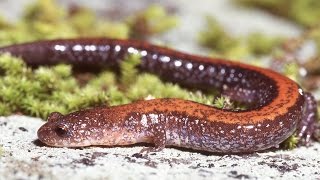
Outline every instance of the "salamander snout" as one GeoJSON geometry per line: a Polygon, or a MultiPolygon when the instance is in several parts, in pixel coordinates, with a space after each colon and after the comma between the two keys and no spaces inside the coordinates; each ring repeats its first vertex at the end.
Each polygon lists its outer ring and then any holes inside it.
{"type": "Polygon", "coordinates": [[[40,127],[37,133],[39,140],[47,145],[51,146],[62,147],[68,147],[87,146],[91,145],[87,137],[82,134],[82,132],[85,132],[85,128],[84,130],[81,125],[79,126],[77,121],[74,118],[70,119],[70,115],[65,115],[65,116],[60,113],[56,112],[53,112],[48,116],[47,121],[44,125],[40,127]]]}

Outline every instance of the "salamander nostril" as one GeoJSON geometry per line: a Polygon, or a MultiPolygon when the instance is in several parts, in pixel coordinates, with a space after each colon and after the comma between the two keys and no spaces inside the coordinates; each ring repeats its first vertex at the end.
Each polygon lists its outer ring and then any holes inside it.
{"type": "Polygon", "coordinates": [[[57,125],[55,129],[56,134],[61,137],[66,137],[68,135],[69,131],[67,126],[63,124],[59,124],[61,125],[57,125]]]}

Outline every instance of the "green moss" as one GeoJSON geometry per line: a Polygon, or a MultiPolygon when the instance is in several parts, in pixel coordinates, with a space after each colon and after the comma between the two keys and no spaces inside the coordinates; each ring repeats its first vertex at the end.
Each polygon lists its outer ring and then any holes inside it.
{"type": "Polygon", "coordinates": [[[54,23],[61,21],[65,17],[66,13],[64,9],[55,2],[57,1],[51,0],[37,0],[36,2],[32,4],[28,7],[27,8],[24,15],[24,21],[29,22],[39,21],[43,22],[54,23]]]}
{"type": "Polygon", "coordinates": [[[23,19],[15,24],[10,24],[0,20],[0,27],[4,26],[0,31],[0,45],[5,45],[41,39],[69,38],[82,37],[99,37],[122,38],[129,38],[131,30],[129,25],[125,22],[115,22],[97,17],[94,12],[87,8],[79,7],[75,10],[69,11],[61,7],[53,0],[38,0],[28,8],[26,10],[23,14],[23,19]]]}
{"type": "Polygon", "coordinates": [[[217,98],[216,99],[214,103],[214,106],[218,108],[225,109],[231,109],[229,108],[233,107],[233,105],[229,98],[227,97],[222,96],[217,98]]]}
{"type": "Polygon", "coordinates": [[[210,16],[209,16],[207,17],[206,18],[206,22],[207,24],[203,31],[200,31],[198,36],[198,40],[200,44],[204,46],[213,50],[219,54],[223,54],[227,52],[230,49],[234,47],[239,43],[238,40],[230,36],[224,29],[217,21],[216,19],[210,16]]]}
{"type": "Polygon", "coordinates": [[[128,88],[127,95],[131,101],[156,98],[179,98],[193,101],[213,106],[220,108],[231,109],[240,108],[235,106],[234,106],[232,101],[226,97],[217,98],[215,99],[213,94],[206,94],[200,91],[192,91],[182,88],[178,84],[166,83],[162,82],[157,76],[150,74],[142,74],[137,77],[137,81],[128,88]]]}
{"type": "Polygon", "coordinates": [[[55,66],[54,66],[51,68],[53,72],[59,76],[61,78],[68,78],[72,76],[72,70],[71,66],[62,64],[60,64],[55,66]]]}
{"type": "Polygon", "coordinates": [[[12,108],[13,107],[10,107],[7,103],[3,102],[0,102],[0,116],[8,116],[12,114],[13,113],[12,108]]]}
{"type": "Polygon", "coordinates": [[[13,112],[20,112],[29,115],[45,118],[50,112],[55,111],[64,112],[64,113],[76,110],[82,108],[106,103],[108,98],[105,92],[96,89],[100,89],[93,84],[97,84],[98,79],[93,82],[81,88],[76,79],[72,76],[71,67],[67,65],[58,65],[50,68],[48,67],[40,67],[32,71],[24,64],[22,60],[11,56],[7,54],[0,55],[0,68],[3,72],[3,76],[0,80],[1,85],[0,92],[2,95],[0,98],[0,109],[1,115],[7,115],[13,112]]]}
{"type": "Polygon", "coordinates": [[[283,75],[284,74],[288,77],[297,82],[298,80],[299,82],[299,65],[297,63],[293,62],[291,63],[289,63],[285,64],[283,71],[283,75]]]}
{"type": "Polygon", "coordinates": [[[26,68],[26,64],[18,58],[15,58],[10,55],[11,54],[6,53],[4,54],[2,54],[0,60],[0,71],[2,74],[9,75],[15,75],[24,74],[29,70],[26,68]]]}
{"type": "Polygon", "coordinates": [[[314,27],[315,28],[310,29],[310,34],[309,32],[310,36],[309,34],[310,38],[311,38],[315,41],[317,49],[317,53],[318,55],[316,56],[320,57],[320,23],[319,25],[314,27]]]}
{"type": "Polygon", "coordinates": [[[295,0],[292,4],[289,13],[289,17],[299,23],[306,26],[312,26],[317,25],[319,24],[320,12],[320,1],[316,0],[295,0]]]}
{"type": "Polygon", "coordinates": [[[116,85],[117,81],[116,77],[114,73],[109,71],[104,71],[98,75],[90,81],[89,81],[87,85],[89,86],[98,87],[102,90],[107,90],[108,88],[116,85]]]}
{"type": "Polygon", "coordinates": [[[21,105],[19,108],[20,111],[22,111],[22,113],[36,117],[46,118],[51,112],[57,111],[62,113],[66,113],[67,112],[66,109],[63,104],[59,104],[53,101],[47,101],[31,95],[29,94],[28,96],[18,99],[21,101],[21,105]]]}
{"type": "MultiPolygon", "coordinates": [[[[210,55],[213,57],[217,57],[217,56],[222,58],[234,60],[232,61],[241,61],[250,59],[254,59],[252,57],[252,52],[251,54],[250,49],[246,44],[242,43],[239,43],[239,45],[237,45],[228,49],[222,54],[216,54],[215,56],[215,50],[212,51],[214,52],[210,55]]],[[[250,61],[246,61],[246,63],[253,63],[250,61]]],[[[258,61],[253,61],[256,62],[258,61]]]]}
{"type": "Polygon", "coordinates": [[[80,89],[71,94],[65,94],[64,96],[64,100],[66,104],[68,110],[78,110],[78,109],[90,107],[102,105],[106,103],[108,99],[108,97],[104,91],[96,91],[98,90],[94,87],[88,86],[87,87],[80,89]]]}
{"type": "Polygon", "coordinates": [[[21,25],[18,25],[11,28],[1,29],[0,32],[0,45],[2,46],[11,44],[24,42],[26,41],[30,41],[34,40],[33,34],[29,32],[27,28],[25,26],[21,25]]]}
{"type": "Polygon", "coordinates": [[[71,38],[79,36],[79,33],[75,31],[75,29],[68,24],[63,22],[54,24],[38,21],[34,21],[36,22],[32,22],[28,25],[28,32],[32,32],[30,34],[34,40],[43,39],[47,39],[66,38],[71,38]]]}
{"type": "Polygon", "coordinates": [[[125,93],[120,91],[118,87],[114,86],[112,86],[107,90],[106,94],[107,92],[107,97],[109,98],[108,100],[108,104],[111,106],[119,105],[123,104],[127,104],[130,103],[130,100],[126,97],[125,93]]]}
{"type": "Polygon", "coordinates": [[[73,28],[77,30],[80,34],[85,34],[89,33],[85,30],[91,29],[95,29],[97,27],[93,28],[92,27],[96,26],[97,20],[95,13],[90,9],[83,7],[78,7],[69,14],[69,25],[71,24],[73,28]]]}
{"type": "Polygon", "coordinates": [[[2,145],[0,145],[0,157],[4,154],[4,150],[2,145]]]}
{"type": "MultiPolygon", "coordinates": [[[[0,98],[0,103],[9,106],[11,112],[19,112],[21,107],[23,104],[22,99],[26,98],[26,96],[38,93],[41,89],[38,83],[26,78],[26,77],[19,78],[12,76],[7,76],[1,79],[1,81],[2,86],[0,88],[1,97],[0,98]]],[[[5,112],[8,112],[7,108],[4,109],[4,114],[6,114],[5,112]]]]}
{"type": "Polygon", "coordinates": [[[102,37],[119,38],[123,39],[132,36],[139,37],[163,33],[171,28],[176,26],[178,19],[167,14],[163,7],[159,6],[152,6],[139,14],[131,17],[125,22],[116,22],[107,20],[97,16],[92,10],[84,7],[77,7],[69,11],[60,6],[53,0],[39,0],[26,9],[26,10],[23,14],[23,19],[17,23],[12,25],[0,19],[0,45],[4,45],[42,39],[66,38],[83,37],[102,37]],[[137,29],[142,26],[142,30],[147,30],[147,32],[141,32],[137,29]],[[137,36],[140,32],[141,34],[137,36]]]}
{"type": "Polygon", "coordinates": [[[127,22],[130,27],[131,31],[131,36],[134,37],[139,37],[141,38],[152,35],[162,33],[178,25],[178,20],[176,17],[169,15],[163,7],[158,5],[152,5],[142,12],[128,18],[127,22]]]}
{"type": "Polygon", "coordinates": [[[271,12],[287,18],[296,22],[304,26],[306,26],[311,27],[316,25],[319,24],[320,12],[320,1],[316,0],[233,0],[237,2],[248,6],[261,8],[271,12]]]}
{"type": "Polygon", "coordinates": [[[130,32],[131,30],[127,24],[118,22],[109,22],[105,21],[103,22],[97,23],[96,28],[96,32],[91,35],[92,36],[97,36],[94,34],[97,34],[104,37],[116,38],[120,39],[124,39],[129,38],[130,32]]]}
{"type": "Polygon", "coordinates": [[[140,55],[134,55],[134,54],[124,58],[120,65],[121,75],[121,82],[123,86],[128,87],[131,83],[135,82],[136,78],[138,75],[138,70],[136,67],[140,64],[141,60],[140,59],[140,55]]]}
{"type": "Polygon", "coordinates": [[[13,27],[12,26],[12,24],[5,20],[3,16],[2,18],[0,15],[0,29],[5,29],[13,27]]]}
{"type": "Polygon", "coordinates": [[[247,43],[251,52],[256,55],[266,55],[271,53],[274,48],[275,47],[279,46],[282,41],[282,38],[278,37],[276,37],[268,36],[262,33],[258,32],[254,32],[254,33],[249,34],[247,38],[247,43]]]}
{"type": "Polygon", "coordinates": [[[182,90],[179,86],[171,84],[172,83],[162,83],[160,79],[157,77],[153,75],[149,74],[140,74],[142,75],[138,76],[136,81],[133,85],[128,88],[128,96],[130,100],[139,100],[144,99],[151,96],[153,98],[168,98],[173,97],[182,98],[186,99],[188,96],[188,92],[186,91],[182,91],[182,90]]]}
{"type": "Polygon", "coordinates": [[[224,29],[216,19],[212,17],[206,17],[207,24],[202,31],[199,32],[198,36],[198,40],[201,45],[211,50],[211,56],[216,57],[221,57],[231,59],[252,59],[256,60],[258,57],[268,55],[277,47],[280,45],[282,38],[278,37],[268,36],[262,33],[258,32],[254,32],[246,36],[242,37],[234,37],[224,30],[224,29]]]}
{"type": "Polygon", "coordinates": [[[57,83],[59,83],[59,77],[57,77],[57,75],[51,68],[47,67],[40,67],[34,71],[34,76],[35,80],[39,82],[44,88],[49,90],[52,89],[57,86],[57,83]]]}
{"type": "Polygon", "coordinates": [[[298,143],[299,139],[296,135],[297,134],[294,134],[292,135],[283,142],[281,144],[282,147],[286,149],[291,149],[289,150],[296,148],[298,143]]]}

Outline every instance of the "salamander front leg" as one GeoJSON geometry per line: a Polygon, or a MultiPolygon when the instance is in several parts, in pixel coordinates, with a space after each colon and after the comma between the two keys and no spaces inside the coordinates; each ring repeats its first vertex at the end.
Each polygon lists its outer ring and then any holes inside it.
{"type": "Polygon", "coordinates": [[[299,145],[309,145],[310,142],[312,138],[316,138],[316,128],[319,128],[319,124],[317,121],[317,104],[315,99],[311,93],[305,92],[304,96],[305,102],[304,109],[301,122],[300,123],[297,131],[299,139],[299,145]]]}
{"type": "Polygon", "coordinates": [[[153,124],[152,130],[154,137],[153,136],[154,147],[148,147],[144,148],[140,151],[141,155],[143,153],[156,152],[160,151],[164,149],[166,144],[166,132],[165,127],[164,125],[156,124],[154,126],[153,124]]]}

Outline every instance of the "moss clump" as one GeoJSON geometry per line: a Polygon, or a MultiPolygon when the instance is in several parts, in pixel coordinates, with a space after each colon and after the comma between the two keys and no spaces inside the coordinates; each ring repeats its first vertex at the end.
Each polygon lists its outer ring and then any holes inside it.
{"type": "Polygon", "coordinates": [[[106,103],[108,98],[106,94],[100,93],[96,86],[94,87],[89,85],[82,88],[77,82],[77,80],[72,76],[71,67],[66,65],[58,65],[51,68],[45,67],[40,67],[34,70],[29,69],[24,62],[20,59],[13,57],[8,54],[4,54],[0,56],[0,69],[3,75],[0,80],[1,87],[0,90],[1,97],[0,98],[0,109],[1,115],[6,115],[17,112],[25,114],[45,118],[51,111],[69,112],[77,109],[94,105],[106,103]]]}
{"type": "Polygon", "coordinates": [[[12,109],[7,103],[1,102],[0,103],[0,116],[8,116],[12,114],[12,110],[10,109],[12,109]]]}
{"type": "Polygon", "coordinates": [[[250,34],[249,34],[246,39],[247,39],[247,43],[248,47],[249,48],[251,53],[257,56],[265,55],[269,54],[273,51],[275,47],[278,47],[283,40],[283,38],[279,37],[275,37],[269,36],[259,32],[254,32],[250,34]]]}
{"type": "Polygon", "coordinates": [[[135,81],[138,75],[138,69],[136,68],[140,63],[140,55],[132,55],[127,57],[126,56],[126,60],[122,62],[120,66],[121,72],[121,82],[125,87],[126,88],[135,81]]]}
{"type": "Polygon", "coordinates": [[[12,57],[10,54],[6,53],[7,54],[3,54],[0,59],[0,70],[1,74],[6,75],[11,75],[13,76],[21,74],[28,74],[29,71],[30,73],[30,69],[29,69],[25,67],[25,63],[22,61],[12,57]]]}
{"type": "Polygon", "coordinates": [[[0,69],[3,74],[0,80],[1,85],[0,90],[1,95],[0,100],[0,115],[7,115],[18,112],[24,114],[43,118],[47,117],[50,112],[57,111],[63,113],[74,111],[83,108],[101,105],[116,105],[128,103],[137,100],[155,98],[173,97],[191,100],[225,109],[231,109],[238,108],[226,98],[217,98],[214,102],[214,96],[205,94],[200,91],[192,91],[184,89],[175,84],[162,82],[157,76],[149,74],[138,74],[136,67],[139,63],[140,57],[135,55],[126,57],[120,65],[120,77],[117,78],[113,72],[107,71],[97,74],[86,83],[79,83],[79,80],[74,77],[70,65],[58,65],[51,67],[39,67],[33,70],[29,69],[21,59],[13,57],[8,54],[2,54],[0,57],[0,69]]]}
{"type": "Polygon", "coordinates": [[[283,73],[284,74],[288,77],[297,82],[299,81],[299,67],[297,63],[291,62],[293,63],[289,63],[284,66],[283,73]]]}
{"type": "Polygon", "coordinates": [[[228,34],[224,29],[217,21],[216,19],[210,16],[209,15],[206,19],[207,26],[205,27],[203,31],[199,32],[198,39],[198,40],[200,44],[213,50],[219,54],[225,54],[229,49],[233,48],[238,45],[239,41],[228,34]]]}
{"type": "Polygon", "coordinates": [[[138,75],[136,82],[129,87],[131,88],[128,88],[127,95],[128,97],[131,101],[144,99],[149,98],[178,98],[191,100],[203,103],[210,105],[213,105],[213,96],[208,95],[206,96],[202,93],[193,93],[180,87],[180,86],[170,83],[163,83],[157,76],[149,74],[143,74],[139,76],[138,75]],[[145,88],[140,88],[143,87],[145,88]]]}
{"type": "Polygon", "coordinates": [[[292,135],[283,142],[282,141],[281,145],[284,149],[288,149],[290,150],[296,148],[298,144],[299,140],[298,136],[295,134],[292,135]]]}
{"type": "Polygon", "coordinates": [[[219,57],[229,58],[234,59],[256,59],[262,56],[269,55],[275,48],[279,46],[283,38],[277,37],[273,37],[265,35],[259,32],[255,32],[251,33],[246,36],[242,37],[234,37],[224,30],[224,29],[216,19],[212,17],[206,17],[206,21],[207,25],[203,30],[199,32],[198,39],[199,43],[203,46],[209,48],[212,56],[219,57]]]}
{"type": "Polygon", "coordinates": [[[311,27],[316,25],[319,24],[320,12],[320,1],[316,0],[233,0],[241,4],[248,6],[261,8],[271,12],[287,18],[292,20],[304,26],[311,27]]]}
{"type": "Polygon", "coordinates": [[[115,86],[110,87],[107,91],[107,95],[109,98],[109,102],[107,103],[111,106],[119,105],[124,104],[130,103],[130,101],[128,97],[126,96],[124,92],[120,91],[120,88],[115,86]]]}
{"type": "Polygon", "coordinates": [[[1,144],[0,147],[0,158],[4,153],[3,146],[1,144]]]}
{"type": "Polygon", "coordinates": [[[60,38],[85,37],[90,37],[94,36],[117,38],[128,38],[130,29],[126,23],[118,22],[114,22],[99,18],[96,15],[93,11],[87,8],[83,7],[75,7],[69,11],[68,11],[61,7],[53,0],[38,0],[35,4],[31,5],[26,11],[20,29],[24,28],[28,30],[33,39],[50,39],[59,37],[60,38]]]}
{"type": "Polygon", "coordinates": [[[23,18],[25,21],[36,21],[52,23],[57,23],[63,20],[66,15],[66,12],[55,2],[57,1],[49,0],[38,0],[36,3],[32,4],[28,7],[27,7],[25,12],[23,18]]]}
{"type": "Polygon", "coordinates": [[[118,22],[110,21],[98,18],[94,12],[90,9],[83,7],[75,7],[69,14],[67,21],[68,24],[77,32],[77,36],[90,37],[99,37],[97,36],[116,38],[122,39],[129,38],[130,30],[129,26],[124,22],[118,22]]]}
{"type": "Polygon", "coordinates": [[[11,27],[13,26],[2,17],[0,15],[0,29],[7,29],[11,27]]]}
{"type": "Polygon", "coordinates": [[[23,18],[15,24],[10,24],[0,18],[0,45],[5,45],[43,39],[65,38],[86,37],[100,37],[119,38],[123,39],[133,37],[137,38],[138,37],[144,38],[148,36],[162,33],[176,26],[177,22],[177,18],[167,14],[164,8],[160,6],[154,5],[150,7],[138,14],[130,16],[127,21],[117,21],[117,22],[100,18],[90,9],[83,7],[73,7],[68,10],[60,6],[53,0],[37,0],[34,4],[30,5],[23,14],[23,18]]]}
{"type": "Polygon", "coordinates": [[[158,5],[152,5],[142,12],[128,18],[127,22],[131,30],[131,36],[137,38],[145,38],[152,35],[161,33],[165,32],[174,27],[178,24],[178,20],[176,17],[169,15],[163,7],[158,5]]]}

